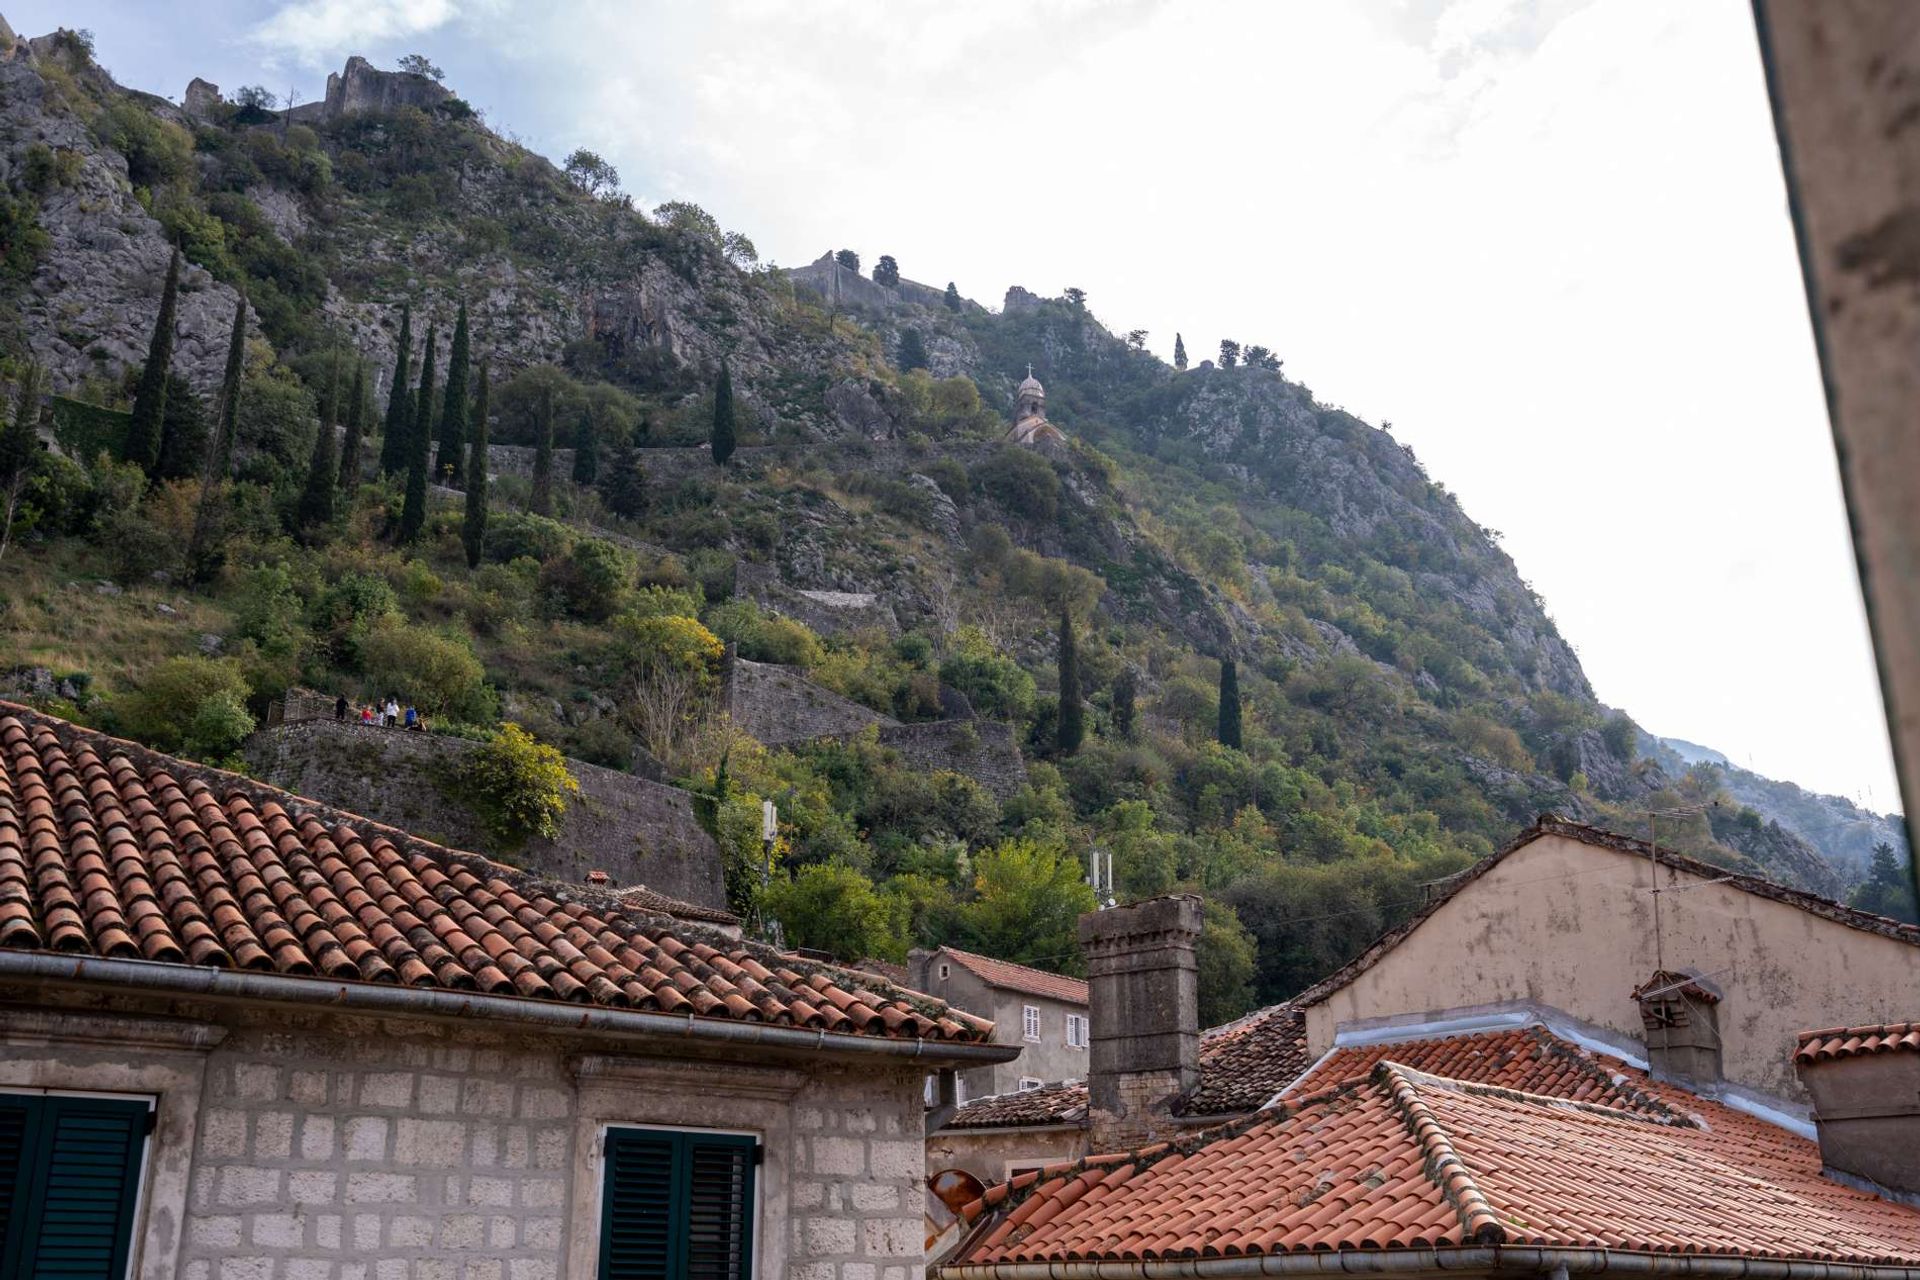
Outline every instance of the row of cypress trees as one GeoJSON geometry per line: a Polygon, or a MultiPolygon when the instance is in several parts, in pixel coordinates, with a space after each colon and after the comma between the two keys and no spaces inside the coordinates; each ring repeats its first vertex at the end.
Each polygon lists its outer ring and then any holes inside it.
{"type": "MultiPolygon", "coordinates": [[[[1057,654],[1059,693],[1054,745],[1060,755],[1071,755],[1084,741],[1084,715],[1076,636],[1070,611],[1061,609],[1057,654]]],[[[1242,711],[1235,660],[1224,658],[1220,670],[1217,739],[1221,744],[1234,749],[1242,748],[1242,711]]],[[[1123,672],[1114,690],[1114,725],[1122,738],[1131,737],[1135,692],[1132,670],[1123,672]]]]}
{"type": "MultiPolygon", "coordinates": [[[[409,388],[412,335],[411,304],[403,307],[379,464],[382,474],[405,476],[404,498],[397,536],[403,544],[417,541],[425,524],[427,491],[432,480],[467,490],[462,536],[470,563],[477,566],[483,552],[488,500],[487,459],[488,382],[485,360],[481,363],[475,391],[468,309],[464,300],[459,306],[436,417],[436,327],[430,320],[423,346],[419,381],[409,388]]],[[[551,457],[551,412],[542,414],[548,471],[551,457]]],[[[541,514],[541,471],[536,465],[534,509],[541,514]]],[[[545,505],[550,510],[550,474],[545,505]]]]}

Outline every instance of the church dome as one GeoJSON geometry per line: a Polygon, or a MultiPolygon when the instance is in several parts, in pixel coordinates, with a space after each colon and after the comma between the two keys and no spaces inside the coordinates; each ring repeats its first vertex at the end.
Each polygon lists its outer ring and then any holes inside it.
{"type": "Polygon", "coordinates": [[[1022,394],[1030,392],[1044,394],[1044,386],[1031,373],[1017,386],[1017,393],[1022,394]]]}

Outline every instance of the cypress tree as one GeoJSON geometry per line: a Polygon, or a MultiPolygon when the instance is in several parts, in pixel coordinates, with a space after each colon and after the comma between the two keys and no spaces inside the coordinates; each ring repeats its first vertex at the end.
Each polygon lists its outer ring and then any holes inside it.
{"type": "Polygon", "coordinates": [[[470,391],[470,358],[468,313],[466,303],[461,301],[447,369],[446,387],[435,472],[448,485],[457,487],[462,483],[470,391]]]}
{"type": "Polygon", "coordinates": [[[483,358],[479,365],[476,399],[469,435],[471,442],[466,474],[467,486],[462,537],[469,568],[477,568],[483,556],[488,509],[488,444],[489,386],[487,361],[483,358]]]}
{"type": "Polygon", "coordinates": [[[172,252],[147,357],[136,392],[127,435],[123,444],[123,460],[139,465],[150,476],[155,473],[161,454],[167,384],[174,344],[174,329],[181,256],[177,246],[172,252]]]}
{"type": "Polygon", "coordinates": [[[401,543],[412,543],[418,538],[425,521],[432,437],[431,428],[435,328],[430,322],[423,351],[421,381],[414,402],[416,415],[406,440],[410,455],[407,462],[407,474],[400,529],[401,543]]]}
{"type": "Polygon", "coordinates": [[[1176,332],[1176,342],[1173,355],[1173,362],[1176,370],[1183,371],[1188,368],[1188,358],[1184,344],[1182,335],[1176,332]]]}
{"type": "Polygon", "coordinates": [[[946,288],[944,295],[944,303],[947,309],[957,313],[962,310],[962,302],[955,283],[950,281],[946,288]]]}
{"type": "Polygon", "coordinates": [[[380,459],[381,474],[393,474],[405,470],[411,455],[405,443],[413,417],[407,386],[411,358],[410,303],[403,305],[401,328],[397,343],[395,363],[384,424],[384,436],[380,459]]]}
{"type": "Polygon", "coordinates": [[[346,409],[338,475],[338,487],[350,494],[359,483],[361,441],[366,404],[365,369],[364,362],[356,359],[354,376],[346,409]]]}
{"type": "Polygon", "coordinates": [[[915,369],[928,369],[930,363],[921,333],[915,328],[907,328],[902,331],[899,342],[898,367],[903,372],[915,369]]]}
{"type": "Polygon", "coordinates": [[[615,515],[634,521],[646,512],[647,504],[647,475],[638,450],[629,444],[621,448],[610,463],[609,474],[599,487],[608,507],[615,515]]]}
{"type": "Polygon", "coordinates": [[[1235,662],[1231,658],[1222,660],[1219,687],[1218,740],[1222,745],[1239,750],[1242,745],[1242,732],[1241,709],[1235,662]]]}
{"type": "Polygon", "coordinates": [[[208,429],[203,405],[183,378],[169,375],[164,406],[161,446],[153,473],[154,479],[163,481],[200,476],[205,462],[208,444],[208,429]]]}
{"type": "Polygon", "coordinates": [[[29,483],[37,470],[40,450],[37,429],[40,413],[39,368],[30,363],[23,372],[13,413],[10,420],[0,429],[0,558],[4,555],[10,543],[13,528],[29,483]]]}
{"type": "Polygon", "coordinates": [[[339,470],[334,447],[333,420],[336,414],[338,379],[338,356],[336,352],[324,397],[321,402],[318,425],[307,478],[297,509],[296,522],[302,536],[311,540],[333,520],[339,470]]]}
{"type": "Polygon", "coordinates": [[[595,482],[598,473],[597,456],[597,436],[591,410],[583,408],[576,424],[572,478],[576,485],[589,486],[595,482]]]}
{"type": "Polygon", "coordinates": [[[734,453],[736,443],[733,396],[729,365],[723,360],[715,390],[713,423],[710,439],[711,454],[716,464],[724,465],[734,453]]]}
{"type": "Polygon", "coordinates": [[[238,298],[231,328],[229,348],[221,386],[218,421],[203,483],[208,487],[229,477],[236,439],[247,328],[247,298],[243,293],[238,298]]]}
{"type": "Polygon", "coordinates": [[[1130,665],[1122,670],[1116,680],[1112,693],[1112,719],[1116,734],[1123,740],[1131,740],[1133,736],[1136,696],[1136,674],[1130,665]]]}
{"type": "Polygon", "coordinates": [[[529,508],[534,514],[548,517],[552,516],[552,465],[554,408],[551,387],[543,388],[536,428],[536,446],[529,508]]]}
{"type": "Polygon", "coordinates": [[[1076,642],[1070,611],[1063,607],[1061,611],[1058,650],[1059,701],[1056,743],[1059,754],[1070,755],[1078,749],[1084,739],[1084,725],[1076,642]]]}

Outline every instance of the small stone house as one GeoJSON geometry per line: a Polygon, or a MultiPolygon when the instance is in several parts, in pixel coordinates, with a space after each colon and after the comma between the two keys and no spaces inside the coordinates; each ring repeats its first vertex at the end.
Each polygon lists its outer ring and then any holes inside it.
{"type": "Polygon", "coordinates": [[[994,1024],[994,1039],[1017,1050],[1011,1060],[978,1066],[959,1073],[958,1102],[1031,1090],[1087,1077],[1091,1039],[1087,982],[1081,980],[949,947],[914,951],[909,955],[909,985],[994,1024]]]}
{"type": "Polygon", "coordinates": [[[923,1082],[927,1074],[997,1064],[1015,1056],[986,1022],[878,977],[805,960],[747,941],[703,908],[679,916],[673,900],[547,882],[230,774],[183,762],[7,703],[0,710],[0,1275],[203,1280],[537,1280],[677,1276],[811,1280],[917,1280],[923,1267],[923,1082]]]}

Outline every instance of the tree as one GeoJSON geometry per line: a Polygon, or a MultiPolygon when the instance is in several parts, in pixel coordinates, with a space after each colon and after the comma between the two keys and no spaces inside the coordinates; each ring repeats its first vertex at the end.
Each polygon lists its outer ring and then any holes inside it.
{"type": "Polygon", "coordinates": [[[489,381],[487,360],[483,357],[479,367],[475,402],[470,436],[471,442],[466,474],[467,485],[462,538],[469,568],[477,568],[483,559],[488,510],[488,453],[489,381]]]}
{"type": "Polygon", "coordinates": [[[849,249],[841,249],[834,254],[835,261],[842,267],[857,275],[860,271],[861,265],[859,254],[849,249]]]}
{"type": "Polygon", "coordinates": [[[1237,342],[1229,339],[1222,339],[1220,343],[1219,363],[1222,368],[1234,368],[1239,363],[1240,347],[1237,342]]]}
{"type": "Polygon", "coordinates": [[[781,922],[787,944],[821,951],[849,963],[898,951],[890,903],[859,870],[837,863],[801,866],[791,879],[772,885],[766,906],[770,915],[781,922]]]}
{"type": "Polygon", "coordinates": [[[725,465],[735,451],[736,444],[734,403],[730,371],[727,362],[723,360],[715,390],[710,446],[713,459],[717,465],[725,465]]]}
{"type": "Polygon", "coordinates": [[[554,430],[554,399],[551,384],[543,387],[536,420],[536,446],[530,494],[529,509],[533,514],[551,517],[553,508],[552,487],[552,461],[554,430]]]}
{"type": "Polygon", "coordinates": [[[1909,870],[1894,847],[1882,841],[1874,846],[1867,878],[1853,892],[1849,903],[1856,908],[1912,923],[1920,921],[1920,913],[1916,913],[1914,886],[1909,870]]]}
{"type": "Polygon", "coordinates": [[[1124,340],[1127,347],[1134,351],[1144,351],[1149,331],[1142,329],[1133,329],[1126,334],[1124,340]]]}
{"type": "Polygon", "coordinates": [[[426,56],[416,53],[401,56],[397,65],[399,72],[420,76],[440,83],[444,78],[444,71],[432,63],[426,56]]]}
{"type": "Polygon", "coordinates": [[[171,255],[158,312],[150,339],[149,351],[136,392],[122,454],[123,460],[138,465],[150,476],[154,475],[159,461],[164,427],[165,401],[174,343],[174,333],[181,254],[176,246],[171,255]]]}
{"type": "Polygon", "coordinates": [[[563,168],[568,178],[577,189],[595,198],[618,191],[619,176],[615,167],[590,149],[578,148],[566,157],[563,168]]]}
{"type": "Polygon", "coordinates": [[[1133,667],[1128,666],[1123,668],[1117,677],[1112,692],[1112,722],[1116,734],[1120,739],[1129,741],[1133,739],[1137,693],[1137,678],[1133,667]]]}
{"type": "Polygon", "coordinates": [[[1077,310],[1084,310],[1086,304],[1087,294],[1085,290],[1077,287],[1067,287],[1064,291],[1064,295],[1069,304],[1077,310]]]}
{"type": "Polygon", "coordinates": [[[929,369],[929,361],[923,338],[918,329],[909,327],[902,330],[899,341],[898,362],[899,369],[904,372],[916,369],[929,369]]]}
{"type": "Polygon", "coordinates": [[[534,836],[551,839],[557,836],[570,799],[581,790],[558,749],[539,742],[518,724],[508,721],[489,737],[488,741],[466,761],[462,775],[481,815],[495,838],[515,846],[534,836]]]}
{"type": "Polygon", "coordinates": [[[448,486],[458,487],[462,482],[470,389],[470,347],[468,309],[464,300],[460,303],[448,363],[435,472],[448,486]]]}
{"type": "Polygon", "coordinates": [[[1254,937],[1230,906],[1210,898],[1203,903],[1203,929],[1195,944],[1196,980],[1201,1026],[1218,1026],[1235,1019],[1253,1006],[1256,945],[1254,937]]]}
{"type": "Polygon", "coordinates": [[[1283,362],[1266,347],[1257,345],[1249,345],[1244,351],[1244,362],[1247,367],[1278,372],[1283,362]]]}
{"type": "Polygon", "coordinates": [[[897,287],[900,280],[899,268],[893,255],[881,255],[877,262],[871,277],[876,283],[889,287],[897,287]]]}
{"type": "Polygon", "coordinates": [[[339,469],[334,447],[333,419],[337,411],[338,357],[337,351],[332,363],[326,395],[322,402],[306,481],[297,506],[296,523],[300,533],[311,542],[334,518],[339,469]]]}
{"type": "Polygon", "coordinates": [[[1079,749],[1084,737],[1084,726],[1077,647],[1070,610],[1062,608],[1060,615],[1058,652],[1059,707],[1057,721],[1056,747],[1061,755],[1070,755],[1079,749]]]}
{"type": "Polygon", "coordinates": [[[40,450],[37,428],[40,412],[40,372],[37,365],[28,364],[21,375],[13,414],[0,433],[0,559],[4,557],[11,540],[16,520],[21,513],[27,490],[38,467],[40,450]]]}
{"type": "Polygon", "coordinates": [[[746,269],[756,266],[759,261],[759,255],[756,245],[742,232],[726,232],[721,239],[720,245],[723,256],[736,267],[746,269]]]}
{"type": "Polygon", "coordinates": [[[1060,845],[1016,836],[980,853],[974,861],[973,898],[956,908],[955,923],[960,942],[969,949],[1019,963],[1036,964],[1057,970],[1077,968],[1079,959],[1076,932],[1078,917],[1098,906],[1077,859],[1060,845]]]}
{"type": "Polygon", "coordinates": [[[1242,718],[1236,664],[1232,658],[1222,660],[1219,680],[1218,741],[1229,748],[1240,749],[1242,745],[1242,718]]]}
{"type": "Polygon", "coordinates": [[[380,459],[380,470],[383,475],[396,474],[406,469],[411,453],[407,445],[407,439],[413,416],[407,385],[411,355],[410,303],[404,304],[384,425],[384,436],[380,459]]]}
{"type": "Polygon", "coordinates": [[[365,364],[356,357],[354,375],[345,414],[344,433],[341,446],[338,475],[338,487],[351,493],[359,484],[361,442],[366,405],[365,364]]]}
{"type": "Polygon", "coordinates": [[[200,476],[205,463],[208,446],[208,429],[203,405],[186,380],[170,374],[165,399],[160,453],[154,469],[155,480],[189,479],[200,476]]]}
{"type": "Polygon", "coordinates": [[[278,99],[269,89],[259,85],[242,85],[235,94],[235,102],[243,111],[251,111],[263,113],[270,112],[278,106],[278,99]]]}
{"type": "Polygon", "coordinates": [[[459,631],[444,632],[422,625],[411,624],[395,613],[376,620],[359,646],[363,669],[377,673],[392,688],[402,690],[426,713],[475,720],[490,718],[493,707],[485,684],[483,667],[471,651],[469,636],[459,631]]]}
{"type": "Polygon", "coordinates": [[[615,456],[599,486],[609,510],[624,519],[636,520],[645,514],[648,504],[646,488],[648,478],[639,450],[630,446],[623,446],[615,456]]]}
{"type": "Polygon", "coordinates": [[[955,283],[950,281],[946,288],[943,299],[945,307],[952,312],[959,313],[962,309],[962,300],[955,283]]]}
{"type": "Polygon", "coordinates": [[[1173,363],[1176,370],[1185,371],[1188,366],[1188,358],[1182,335],[1177,332],[1173,358],[1173,363]]]}
{"type": "Polygon", "coordinates": [[[247,298],[243,292],[237,299],[219,398],[217,426],[208,459],[203,488],[228,478],[231,472],[233,451],[236,443],[245,360],[245,346],[247,334],[247,298]]]}
{"type": "Polygon", "coordinates": [[[672,766],[704,717],[724,644],[696,619],[679,615],[623,616],[611,624],[624,671],[620,714],[627,727],[654,758],[672,766]]]}
{"type": "Polygon", "coordinates": [[[598,474],[597,455],[597,436],[592,412],[584,406],[578,414],[573,442],[574,454],[571,478],[576,485],[589,486],[593,484],[598,474]]]}
{"type": "Polygon", "coordinates": [[[414,399],[415,418],[406,435],[409,453],[405,491],[399,533],[401,543],[409,544],[417,540],[424,526],[426,515],[429,461],[432,444],[431,422],[434,369],[435,326],[430,322],[422,354],[422,373],[417,395],[414,399]]]}

